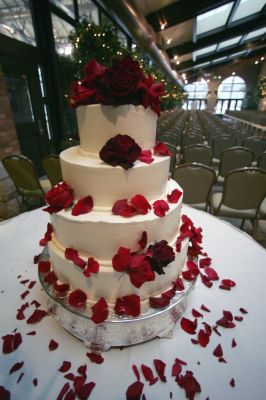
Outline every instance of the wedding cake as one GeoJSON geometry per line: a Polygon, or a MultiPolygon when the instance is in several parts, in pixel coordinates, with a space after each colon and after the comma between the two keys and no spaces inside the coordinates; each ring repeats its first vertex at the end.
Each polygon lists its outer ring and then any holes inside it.
{"type": "Polygon", "coordinates": [[[77,107],[77,112],[80,146],[69,148],[60,154],[63,181],[47,193],[46,198],[51,221],[47,233],[50,258],[50,265],[40,265],[41,273],[45,272],[45,279],[59,296],[66,295],[71,306],[89,310],[93,323],[98,324],[113,316],[137,317],[151,308],[162,308],[169,304],[177,290],[182,290],[182,284],[179,277],[186,263],[188,248],[193,251],[193,236],[200,233],[196,231],[191,221],[186,217],[181,220],[182,190],[175,181],[169,178],[170,152],[164,144],[156,142],[156,123],[163,86],[155,83],[151,77],[146,77],[136,62],[127,57],[115,61],[112,67],[106,68],[92,60],[84,67],[85,79],[73,84],[71,100],[73,107],[77,107]]]}

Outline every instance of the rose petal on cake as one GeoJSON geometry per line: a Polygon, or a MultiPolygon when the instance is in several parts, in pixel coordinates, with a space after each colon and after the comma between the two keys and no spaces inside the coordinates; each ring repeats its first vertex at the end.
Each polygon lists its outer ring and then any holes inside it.
{"type": "Polygon", "coordinates": [[[53,284],[54,289],[59,293],[63,293],[67,291],[68,290],[69,290],[70,285],[66,283],[62,283],[58,281],[55,281],[53,284]]]}
{"type": "Polygon", "coordinates": [[[44,310],[36,309],[33,313],[27,320],[26,322],[29,324],[34,324],[40,322],[46,315],[47,317],[47,312],[44,310]]]}
{"type": "Polygon", "coordinates": [[[143,195],[139,194],[137,194],[131,198],[131,203],[136,210],[137,210],[138,214],[145,215],[146,215],[151,208],[151,206],[147,200],[143,195]]]}
{"type": "Polygon", "coordinates": [[[140,375],[137,367],[134,363],[132,366],[132,368],[137,379],[138,380],[140,380],[140,375]]]}
{"type": "Polygon", "coordinates": [[[231,343],[232,348],[236,347],[237,345],[237,343],[234,337],[232,340],[232,345],[231,343]]]}
{"type": "Polygon", "coordinates": [[[109,312],[108,309],[108,305],[103,297],[98,300],[98,301],[92,308],[93,314],[91,318],[94,323],[97,324],[98,324],[105,321],[108,317],[109,312]]]}
{"type": "Polygon", "coordinates": [[[133,317],[137,317],[140,313],[141,309],[140,304],[140,298],[138,295],[132,294],[134,295],[128,295],[118,299],[117,300],[114,310],[119,315],[123,315],[125,314],[133,317]]]}
{"type": "Polygon", "coordinates": [[[219,280],[219,277],[217,273],[213,268],[209,267],[205,267],[204,273],[205,272],[209,280],[213,281],[218,280],[219,280]]]}
{"type": "Polygon", "coordinates": [[[57,400],[63,400],[65,395],[68,391],[70,387],[69,383],[67,381],[63,386],[56,399],[57,400]]]}
{"type": "Polygon", "coordinates": [[[147,232],[145,231],[143,231],[140,239],[138,242],[139,245],[141,249],[145,249],[145,248],[147,245],[147,232]]]}
{"type": "Polygon", "coordinates": [[[244,314],[248,314],[248,312],[245,308],[241,307],[240,309],[239,307],[239,311],[244,314]]]}
{"type": "Polygon", "coordinates": [[[96,363],[97,364],[102,364],[104,361],[104,359],[101,354],[97,354],[92,352],[90,354],[89,352],[87,353],[86,354],[91,361],[92,362],[96,363]]]}
{"type": "Polygon", "coordinates": [[[87,264],[83,259],[79,257],[78,251],[72,248],[66,248],[65,251],[65,257],[66,259],[71,261],[76,265],[83,269],[85,268],[87,264]]]}
{"type": "Polygon", "coordinates": [[[10,400],[11,398],[10,391],[7,390],[7,388],[6,390],[4,386],[0,386],[0,399],[3,400],[10,400]]]}
{"type": "Polygon", "coordinates": [[[139,157],[139,161],[141,161],[147,164],[151,164],[154,160],[153,156],[152,158],[152,154],[151,150],[142,150],[139,157]]]}
{"type": "Polygon", "coordinates": [[[231,288],[232,287],[236,286],[236,283],[233,281],[229,279],[223,279],[221,282],[222,284],[231,288]]]}
{"type": "Polygon", "coordinates": [[[51,264],[50,261],[39,261],[38,266],[38,272],[40,273],[44,273],[49,272],[51,268],[51,264]]]}
{"type": "Polygon", "coordinates": [[[208,345],[209,341],[209,337],[210,337],[204,330],[200,329],[198,333],[198,340],[200,345],[205,348],[208,345]]]}
{"type": "Polygon", "coordinates": [[[138,380],[137,380],[127,388],[126,395],[126,400],[139,400],[141,399],[141,395],[143,390],[144,384],[138,380]]]}
{"type": "Polygon", "coordinates": [[[166,201],[162,200],[156,200],[153,204],[153,206],[154,214],[159,217],[164,217],[166,213],[169,209],[169,206],[166,201]]]}
{"type": "Polygon", "coordinates": [[[98,273],[100,265],[99,264],[95,259],[91,257],[91,258],[88,259],[87,266],[83,272],[84,276],[89,277],[91,273],[95,273],[94,274],[98,273]]]}
{"type": "Polygon", "coordinates": [[[55,340],[51,339],[49,343],[49,347],[48,345],[50,351],[52,351],[56,350],[59,345],[58,344],[55,340]]]}
{"type": "Polygon", "coordinates": [[[200,313],[200,312],[193,308],[192,311],[192,313],[193,317],[198,318],[198,317],[202,317],[203,319],[203,314],[200,313]]]}
{"type": "Polygon", "coordinates": [[[166,382],[167,380],[165,374],[165,369],[166,365],[162,360],[158,359],[154,359],[154,365],[157,373],[159,377],[162,382],[166,382]]]}
{"type": "Polygon", "coordinates": [[[133,206],[128,204],[127,199],[124,199],[116,201],[112,208],[112,212],[116,215],[119,215],[125,217],[131,217],[137,214],[137,210],[133,206]]]}
{"type": "Polygon", "coordinates": [[[192,321],[184,317],[182,317],[180,323],[182,329],[187,333],[193,335],[196,333],[197,325],[197,320],[192,321]]]}
{"type": "Polygon", "coordinates": [[[167,199],[169,203],[177,203],[180,198],[182,195],[182,191],[178,190],[179,189],[174,189],[171,193],[167,195],[167,199]]]}
{"type": "Polygon", "coordinates": [[[208,257],[206,257],[201,259],[200,258],[199,264],[201,269],[202,268],[209,267],[211,264],[212,259],[208,257]]]}
{"type": "Polygon", "coordinates": [[[87,400],[89,397],[96,384],[94,383],[96,382],[90,382],[85,384],[77,391],[76,392],[77,395],[80,400],[87,400]]]}
{"type": "Polygon", "coordinates": [[[165,143],[161,142],[157,142],[154,148],[154,154],[160,156],[172,156],[172,152],[170,151],[165,143]]]}
{"type": "Polygon", "coordinates": [[[155,384],[158,380],[158,377],[154,377],[152,369],[144,364],[142,364],[141,367],[142,372],[145,378],[149,383],[151,385],[155,384]]]}
{"type": "Polygon", "coordinates": [[[39,244],[42,246],[46,246],[47,244],[51,239],[53,231],[53,227],[51,223],[48,223],[47,226],[47,230],[44,235],[44,237],[40,240],[39,244]]]}
{"type": "Polygon", "coordinates": [[[93,200],[91,196],[86,196],[78,201],[74,206],[71,211],[71,213],[73,216],[77,216],[89,213],[93,208],[93,200]]]}
{"type": "Polygon", "coordinates": [[[182,369],[182,365],[180,363],[176,362],[175,362],[172,367],[172,376],[176,376],[175,377],[179,375],[181,373],[182,369]]]}
{"type": "Polygon", "coordinates": [[[120,247],[116,255],[113,257],[112,262],[113,267],[116,271],[120,272],[124,272],[129,268],[131,260],[131,254],[130,249],[122,247],[120,247]]]}
{"type": "Polygon", "coordinates": [[[183,281],[181,277],[180,277],[176,279],[174,283],[173,283],[176,290],[179,291],[183,291],[185,288],[183,281]]]}
{"type": "Polygon", "coordinates": [[[151,308],[162,308],[168,306],[170,303],[170,299],[166,297],[160,296],[162,297],[150,297],[149,300],[149,304],[151,308]]]}
{"type": "MultiPolygon", "coordinates": [[[[22,368],[24,364],[24,361],[20,361],[22,362],[18,362],[13,365],[10,369],[9,371],[9,375],[10,375],[15,372],[22,368]]],[[[1,395],[0,397],[1,399],[1,395]]]]}
{"type": "Polygon", "coordinates": [[[55,273],[53,272],[55,271],[51,271],[45,276],[44,280],[45,282],[51,285],[52,284],[58,279],[55,273]]]}
{"type": "Polygon", "coordinates": [[[202,310],[208,312],[210,312],[210,309],[208,308],[203,304],[202,303],[201,308],[202,310]]]}
{"type": "Polygon", "coordinates": [[[231,387],[235,387],[235,380],[236,379],[232,378],[229,383],[231,387]]]}
{"type": "Polygon", "coordinates": [[[220,344],[218,344],[214,350],[213,353],[214,356],[218,358],[223,356],[223,352],[222,348],[220,344]]]}
{"type": "Polygon", "coordinates": [[[182,276],[185,280],[190,281],[194,280],[198,275],[199,273],[199,269],[197,268],[193,268],[195,269],[190,269],[182,272],[182,276]]]}
{"type": "Polygon", "coordinates": [[[35,387],[38,385],[38,379],[36,378],[34,378],[32,382],[35,387]]]}
{"type": "Polygon", "coordinates": [[[71,362],[67,361],[63,361],[63,362],[59,369],[57,370],[60,372],[64,373],[68,371],[71,367],[71,362]]]}
{"type": "Polygon", "coordinates": [[[74,307],[81,307],[85,305],[87,300],[87,296],[85,292],[79,289],[76,289],[69,294],[68,298],[69,304],[73,306],[74,307]]]}

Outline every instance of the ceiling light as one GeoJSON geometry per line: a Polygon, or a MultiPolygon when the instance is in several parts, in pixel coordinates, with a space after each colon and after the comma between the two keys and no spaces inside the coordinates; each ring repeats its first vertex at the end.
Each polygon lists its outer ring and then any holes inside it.
{"type": "Polygon", "coordinates": [[[164,30],[167,24],[165,20],[164,22],[160,22],[160,26],[161,30],[164,30]]]}
{"type": "Polygon", "coordinates": [[[170,44],[172,40],[171,38],[168,38],[166,41],[167,44],[170,44]]]}
{"type": "Polygon", "coordinates": [[[179,65],[180,63],[179,59],[178,61],[177,59],[176,64],[179,65]]]}
{"type": "Polygon", "coordinates": [[[264,59],[264,57],[261,57],[261,61],[265,60],[264,59]]]}
{"type": "Polygon", "coordinates": [[[233,77],[235,74],[235,72],[232,72],[233,77]]]}
{"type": "Polygon", "coordinates": [[[174,60],[177,60],[178,59],[178,55],[175,55],[174,58],[174,60]]]}
{"type": "Polygon", "coordinates": [[[257,60],[256,59],[255,64],[258,64],[260,62],[257,60]]]}

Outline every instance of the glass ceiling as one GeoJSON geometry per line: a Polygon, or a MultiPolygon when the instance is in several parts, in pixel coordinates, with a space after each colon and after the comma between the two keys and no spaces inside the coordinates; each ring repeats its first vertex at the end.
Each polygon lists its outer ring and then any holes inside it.
{"type": "Polygon", "coordinates": [[[220,42],[219,46],[219,50],[223,49],[230,46],[237,44],[240,40],[242,36],[241,35],[236,37],[235,37],[231,39],[226,40],[222,42],[220,42]]]}
{"type": "Polygon", "coordinates": [[[240,19],[248,17],[251,15],[261,11],[265,4],[265,0],[241,0],[232,19],[232,22],[236,21],[240,19]]]}
{"type": "Polygon", "coordinates": [[[196,58],[200,56],[205,55],[211,52],[215,51],[215,50],[217,46],[217,44],[213,44],[215,45],[211,45],[199,50],[195,51],[193,54],[196,58]]]}
{"type": "Polygon", "coordinates": [[[197,16],[196,21],[196,35],[200,35],[211,30],[224,26],[226,23],[233,5],[235,3],[231,2],[229,3],[212,10],[197,16]]]}
{"type": "Polygon", "coordinates": [[[244,41],[249,40],[265,34],[266,32],[266,28],[262,28],[251,32],[246,35],[244,41]]]}

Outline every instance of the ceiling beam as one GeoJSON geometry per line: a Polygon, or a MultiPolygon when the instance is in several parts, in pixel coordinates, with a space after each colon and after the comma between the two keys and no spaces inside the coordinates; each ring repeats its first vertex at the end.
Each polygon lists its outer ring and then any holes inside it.
{"type": "Polygon", "coordinates": [[[179,0],[179,1],[169,5],[154,12],[147,15],[146,19],[153,28],[157,32],[161,30],[160,21],[166,21],[167,23],[166,29],[184,21],[192,19],[197,16],[206,12],[214,9],[225,4],[232,2],[234,0],[179,0]]]}
{"type": "Polygon", "coordinates": [[[202,64],[206,62],[212,61],[219,58],[231,56],[233,54],[242,51],[247,50],[250,52],[252,52],[256,50],[264,49],[265,52],[266,46],[266,42],[264,41],[255,41],[257,42],[252,42],[237,46],[231,46],[230,49],[224,50],[225,51],[220,51],[198,58],[196,62],[190,61],[186,61],[181,64],[180,64],[178,68],[176,68],[177,72],[182,72],[185,70],[191,69],[197,66],[197,64],[202,64]]]}
{"type": "Polygon", "coordinates": [[[240,24],[236,24],[232,26],[228,27],[223,27],[210,31],[208,35],[199,39],[194,43],[191,41],[178,46],[172,47],[166,50],[168,54],[170,59],[176,55],[181,56],[203,48],[216,43],[233,38],[233,37],[246,34],[248,32],[265,27],[265,16],[264,14],[252,19],[249,18],[240,24]]]}

